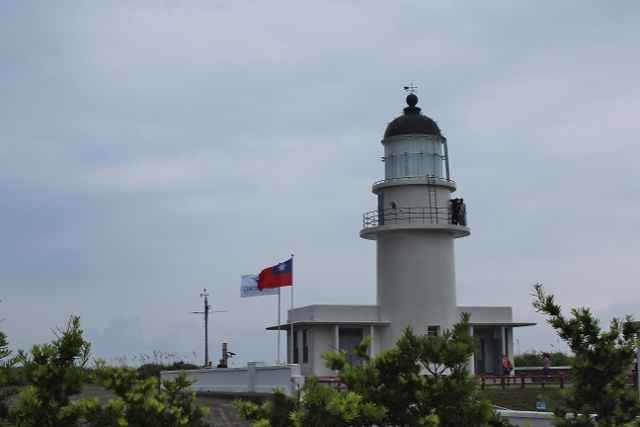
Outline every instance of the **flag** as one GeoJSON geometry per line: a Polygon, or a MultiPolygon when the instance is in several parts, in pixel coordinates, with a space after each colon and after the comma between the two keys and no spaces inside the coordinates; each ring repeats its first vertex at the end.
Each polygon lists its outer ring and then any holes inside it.
{"type": "Polygon", "coordinates": [[[258,288],[258,275],[243,275],[241,282],[241,298],[260,296],[269,295],[279,295],[279,288],[265,289],[261,292],[258,288]]]}
{"type": "Polygon", "coordinates": [[[258,285],[259,290],[261,291],[268,288],[277,288],[287,286],[292,286],[292,266],[293,260],[292,258],[286,261],[265,269],[259,274],[258,285]]]}

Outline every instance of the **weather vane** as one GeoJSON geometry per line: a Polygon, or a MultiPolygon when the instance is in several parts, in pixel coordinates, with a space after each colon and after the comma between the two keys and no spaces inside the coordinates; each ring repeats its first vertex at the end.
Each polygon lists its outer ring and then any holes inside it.
{"type": "Polygon", "coordinates": [[[404,90],[411,94],[413,94],[417,92],[417,87],[413,86],[413,81],[412,83],[411,81],[410,86],[404,86],[404,90]]]}

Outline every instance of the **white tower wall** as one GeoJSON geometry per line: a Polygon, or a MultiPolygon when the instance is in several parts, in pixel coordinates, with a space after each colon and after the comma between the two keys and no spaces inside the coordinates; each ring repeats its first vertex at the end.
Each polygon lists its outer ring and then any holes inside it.
{"type": "Polygon", "coordinates": [[[402,334],[402,330],[410,325],[417,334],[427,334],[429,326],[438,326],[442,329],[449,328],[456,322],[456,295],[453,236],[450,232],[442,230],[397,230],[379,234],[377,241],[377,303],[380,308],[381,319],[393,321],[381,336],[380,345],[384,348],[392,347],[402,334]]]}

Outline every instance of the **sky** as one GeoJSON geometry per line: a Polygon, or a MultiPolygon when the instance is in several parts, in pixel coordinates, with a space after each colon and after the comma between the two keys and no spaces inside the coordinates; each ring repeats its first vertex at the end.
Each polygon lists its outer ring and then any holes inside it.
{"type": "MultiPolygon", "coordinates": [[[[85,338],[92,343],[92,355],[114,363],[135,364],[157,352],[200,365],[204,360],[203,315],[203,289],[208,292],[212,311],[209,327],[210,359],[217,360],[223,341],[235,355],[229,365],[242,366],[249,361],[277,362],[277,333],[264,328],[277,324],[278,297],[240,298],[240,278],[294,256],[294,304],[375,304],[375,243],[359,238],[363,213],[377,208],[371,185],[384,177],[382,137],[387,124],[406,107],[404,85],[415,84],[423,113],[437,121],[448,141],[451,175],[466,203],[471,236],[455,241],[458,305],[512,305],[515,322],[537,322],[536,326],[515,330],[515,352],[567,350],[532,304],[532,285],[541,282],[563,308],[590,307],[606,327],[612,317],[639,316],[640,244],[640,78],[640,3],[629,1],[480,1],[163,1],[28,1],[0,3],[0,319],[13,351],[50,341],[72,315],[80,316],[85,338]]],[[[290,289],[282,290],[282,319],[290,305],[290,289]]]]}

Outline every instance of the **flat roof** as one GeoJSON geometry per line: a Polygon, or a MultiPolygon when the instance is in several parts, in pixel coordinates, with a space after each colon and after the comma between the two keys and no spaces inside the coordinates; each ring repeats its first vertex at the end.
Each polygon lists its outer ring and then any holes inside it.
{"type": "Polygon", "coordinates": [[[472,326],[505,326],[516,327],[533,326],[537,324],[538,323],[532,322],[470,322],[471,327],[472,326]]]}
{"type": "MultiPolygon", "coordinates": [[[[359,325],[366,326],[381,326],[390,325],[391,321],[295,321],[293,323],[294,327],[299,326],[317,326],[338,325],[355,326],[359,325]]],[[[538,323],[533,322],[470,322],[470,326],[501,326],[518,327],[533,326],[538,323]]],[[[291,323],[287,322],[280,325],[280,329],[291,328],[291,323]]],[[[278,330],[278,325],[270,326],[265,329],[269,330],[278,330]]]]}
{"type": "MultiPolygon", "coordinates": [[[[392,324],[390,321],[293,321],[294,328],[296,326],[320,326],[335,325],[358,326],[356,325],[369,326],[373,325],[377,326],[381,325],[383,326],[392,324]]],[[[280,329],[290,328],[292,324],[288,322],[280,325],[280,329]]],[[[278,330],[278,325],[270,326],[265,329],[269,330],[278,330]]]]}

